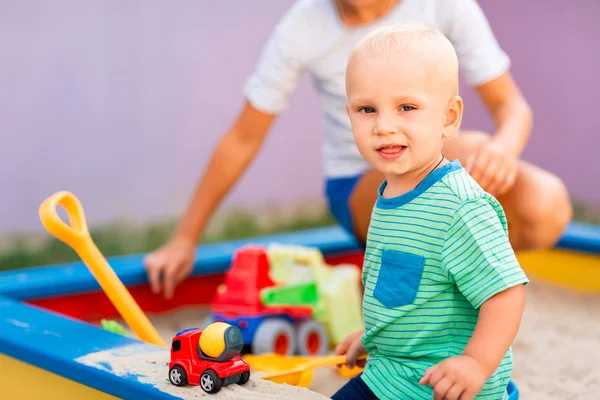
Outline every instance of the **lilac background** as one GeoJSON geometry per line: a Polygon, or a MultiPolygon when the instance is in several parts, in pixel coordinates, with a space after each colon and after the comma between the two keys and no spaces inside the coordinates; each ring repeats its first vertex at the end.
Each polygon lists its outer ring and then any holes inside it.
{"type": "MultiPolygon", "coordinates": [[[[180,215],[218,137],[226,129],[241,106],[241,90],[270,31],[292,0],[204,0],[156,1],[0,0],[0,190],[2,197],[0,232],[41,229],[36,210],[47,195],[62,189],[73,191],[83,202],[90,224],[122,219],[141,221],[180,215]]],[[[513,73],[536,113],[535,133],[523,157],[554,172],[565,180],[574,198],[599,203],[600,188],[596,183],[600,122],[597,114],[600,85],[597,75],[600,53],[594,41],[600,37],[600,3],[596,0],[580,0],[576,2],[537,0],[480,0],[500,41],[513,59],[513,73]]],[[[250,206],[311,200],[322,196],[320,153],[321,138],[321,114],[310,81],[305,77],[289,108],[278,120],[262,152],[223,206],[250,206]]],[[[489,130],[493,127],[477,97],[466,87],[462,89],[467,108],[463,127],[489,130]]]]}

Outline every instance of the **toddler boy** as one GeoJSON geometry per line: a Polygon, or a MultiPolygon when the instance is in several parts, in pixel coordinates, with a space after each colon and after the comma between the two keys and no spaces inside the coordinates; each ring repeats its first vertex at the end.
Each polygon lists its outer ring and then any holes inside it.
{"type": "Polygon", "coordinates": [[[462,118],[463,103],[458,94],[458,61],[453,45],[439,32],[420,25],[406,24],[375,30],[358,44],[349,58],[346,71],[347,109],[357,147],[364,159],[385,175],[372,215],[366,246],[362,278],[365,289],[363,302],[364,330],[351,335],[338,346],[337,353],[347,355],[348,365],[353,367],[358,355],[369,353],[364,372],[337,392],[332,399],[368,398],[393,399],[505,399],[512,368],[511,344],[517,333],[525,303],[524,285],[528,282],[509,243],[505,214],[496,199],[482,190],[457,161],[446,160],[441,153],[443,141],[457,134],[462,118]]]}

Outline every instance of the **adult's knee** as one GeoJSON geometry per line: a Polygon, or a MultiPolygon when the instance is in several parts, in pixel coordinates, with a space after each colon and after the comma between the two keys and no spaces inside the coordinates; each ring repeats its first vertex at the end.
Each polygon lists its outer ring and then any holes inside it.
{"type": "Polygon", "coordinates": [[[540,182],[531,197],[533,203],[523,208],[523,212],[520,219],[522,231],[520,236],[523,241],[526,248],[531,250],[547,248],[553,247],[560,239],[565,229],[572,219],[573,210],[567,188],[559,178],[551,174],[547,174],[542,182],[540,182]]]}

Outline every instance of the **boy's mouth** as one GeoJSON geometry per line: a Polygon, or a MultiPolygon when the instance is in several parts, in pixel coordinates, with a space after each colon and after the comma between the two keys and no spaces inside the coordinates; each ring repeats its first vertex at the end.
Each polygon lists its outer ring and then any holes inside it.
{"type": "Polygon", "coordinates": [[[390,145],[385,145],[381,146],[376,149],[377,153],[383,158],[387,160],[394,160],[398,158],[403,154],[407,147],[402,145],[392,144],[388,144],[390,145]]]}

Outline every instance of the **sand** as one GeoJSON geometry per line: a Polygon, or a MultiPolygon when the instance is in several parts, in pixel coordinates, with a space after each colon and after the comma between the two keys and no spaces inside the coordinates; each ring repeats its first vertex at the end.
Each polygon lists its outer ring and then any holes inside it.
{"type": "MultiPolygon", "coordinates": [[[[313,379],[310,387],[310,391],[304,390],[298,392],[298,388],[285,385],[275,385],[263,380],[258,379],[261,373],[256,373],[251,379],[252,386],[245,386],[246,389],[250,388],[254,392],[258,392],[262,394],[275,394],[283,398],[284,393],[286,398],[294,399],[295,394],[302,395],[297,399],[324,399],[328,398],[336,392],[347,380],[339,375],[334,368],[323,368],[318,370],[313,379]]],[[[178,331],[192,327],[198,327],[210,312],[209,308],[205,307],[186,307],[175,311],[163,314],[154,315],[150,314],[148,316],[161,336],[168,344],[178,331]]],[[[227,393],[235,389],[235,398],[245,399],[244,394],[237,388],[232,388],[226,387],[230,390],[221,389],[227,393]]],[[[162,379],[167,382],[167,370],[164,366],[160,374],[156,376],[156,379],[162,379]]],[[[222,397],[228,399],[231,397],[222,397]]],[[[197,389],[202,392],[200,388],[197,389]]],[[[132,333],[127,329],[130,334],[132,333]]]]}
{"type": "Polygon", "coordinates": [[[197,386],[176,387],[170,383],[167,376],[169,357],[169,351],[145,344],[134,344],[106,351],[101,351],[77,358],[77,362],[103,370],[111,371],[120,376],[134,375],[139,382],[151,385],[165,392],[182,399],[190,399],[209,398],[230,400],[241,399],[256,399],[259,394],[261,399],[272,400],[288,398],[293,399],[324,400],[328,398],[311,390],[287,385],[279,385],[253,377],[244,385],[233,384],[224,387],[216,394],[209,395],[197,386]]]}
{"type": "MultiPolygon", "coordinates": [[[[521,328],[513,346],[514,356],[514,370],[512,379],[517,385],[521,394],[520,399],[529,400],[584,400],[600,399],[600,317],[600,295],[586,295],[534,281],[527,288],[527,305],[521,328]]],[[[212,397],[218,399],[278,398],[297,399],[326,399],[346,382],[331,368],[318,369],[309,390],[283,385],[276,385],[259,379],[257,373],[246,386],[231,385],[212,397]]],[[[122,355],[120,365],[132,365],[132,357],[142,361],[146,367],[140,379],[158,385],[162,390],[187,399],[191,399],[206,396],[200,388],[176,388],[168,382],[165,364],[168,360],[167,352],[151,355],[133,353],[122,355]]],[[[209,310],[204,307],[192,307],[161,315],[148,315],[168,343],[176,332],[185,328],[198,326],[209,310]]],[[[88,357],[87,362],[96,362],[108,356],[104,355],[94,355],[96,361],[88,357]]],[[[128,371],[139,375],[141,371],[128,371]]]]}
{"type": "Polygon", "coordinates": [[[527,305],[518,336],[513,346],[514,356],[514,365],[513,378],[524,400],[535,399],[569,399],[600,399],[600,295],[586,295],[563,289],[541,284],[534,281],[527,287],[527,305]]]}

